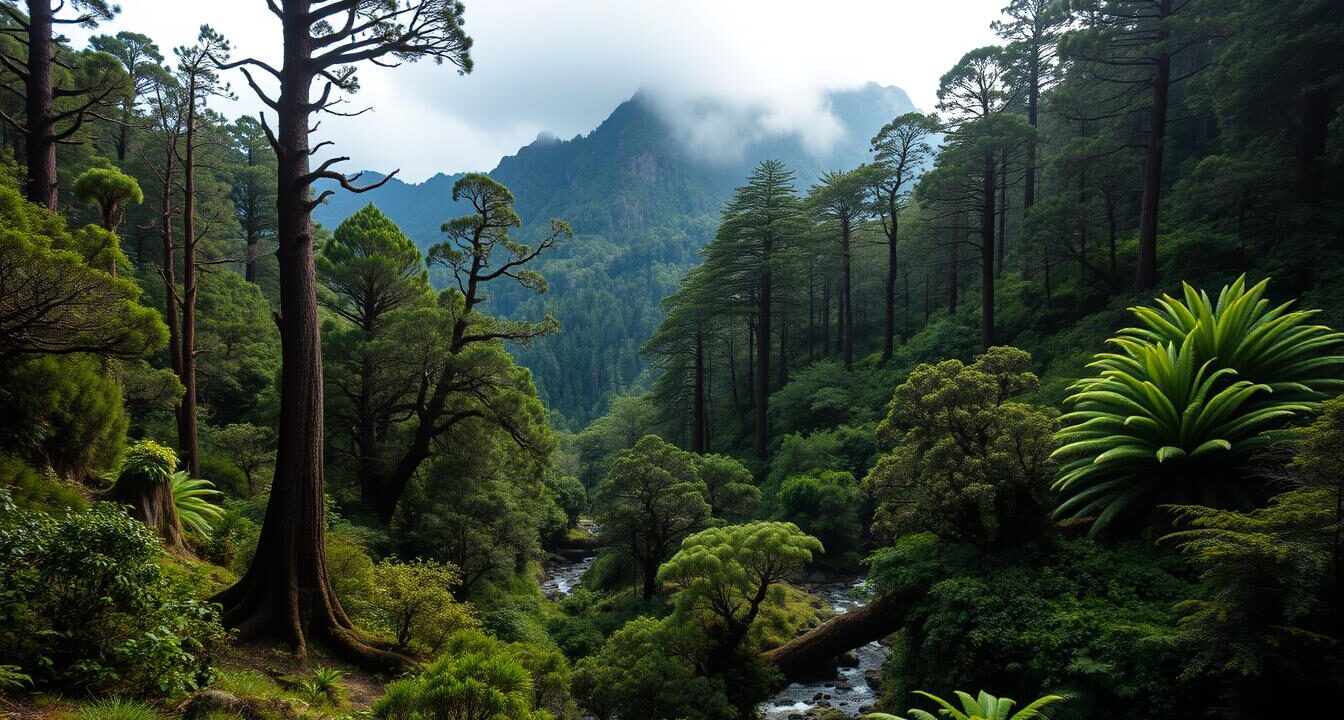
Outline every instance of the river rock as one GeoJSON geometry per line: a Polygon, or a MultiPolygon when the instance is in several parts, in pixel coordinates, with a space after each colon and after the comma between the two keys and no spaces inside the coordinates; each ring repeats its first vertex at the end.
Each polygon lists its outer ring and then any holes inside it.
{"type": "Polygon", "coordinates": [[[850,651],[840,655],[837,659],[837,665],[841,667],[850,668],[860,666],[860,659],[856,653],[852,651],[850,651]]]}
{"type": "Polygon", "coordinates": [[[882,680],[882,674],[880,669],[873,669],[867,671],[864,676],[865,681],[874,693],[880,693],[880,691],[882,680]]]}

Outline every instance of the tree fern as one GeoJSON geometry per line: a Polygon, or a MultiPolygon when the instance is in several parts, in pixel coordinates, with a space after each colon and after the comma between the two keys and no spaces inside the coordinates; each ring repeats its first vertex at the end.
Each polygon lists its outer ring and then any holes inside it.
{"type": "MultiPolygon", "coordinates": [[[[1030,720],[1047,717],[1045,709],[1067,699],[1059,695],[1047,695],[1036,700],[1014,713],[1012,711],[1016,704],[1013,699],[996,697],[982,690],[976,697],[962,691],[955,691],[960,707],[947,700],[921,690],[915,693],[935,702],[939,707],[937,715],[922,709],[912,709],[908,711],[911,720],[939,720],[939,716],[953,720],[1030,720]]],[[[863,716],[863,720],[907,720],[899,716],[881,713],[872,713],[863,716]]]]}
{"type": "Polygon", "coordinates": [[[220,519],[223,515],[223,509],[214,502],[224,494],[214,489],[213,483],[207,480],[190,478],[186,470],[172,473],[172,486],[173,500],[182,526],[189,532],[199,537],[207,536],[212,531],[211,522],[220,519]]]}
{"type": "Polygon", "coordinates": [[[1186,284],[1184,303],[1166,295],[1157,300],[1157,308],[1133,308],[1144,326],[1124,329],[1110,341],[1120,352],[1098,354],[1091,366],[1098,374],[1075,383],[1066,402],[1075,408],[1060,419],[1064,426],[1056,435],[1062,446],[1053,455],[1062,460],[1054,486],[1065,497],[1056,514],[1075,517],[1095,516],[1093,534],[1123,514],[1165,502],[1195,502],[1213,506],[1244,505],[1252,489],[1244,473],[1252,454],[1281,438],[1285,427],[1313,412],[1322,398],[1343,384],[1333,374],[1344,361],[1344,356],[1331,354],[1344,337],[1323,326],[1305,324],[1312,312],[1289,311],[1290,303],[1273,307],[1264,297],[1265,281],[1246,290],[1244,276],[1222,290],[1217,302],[1186,284]]]}

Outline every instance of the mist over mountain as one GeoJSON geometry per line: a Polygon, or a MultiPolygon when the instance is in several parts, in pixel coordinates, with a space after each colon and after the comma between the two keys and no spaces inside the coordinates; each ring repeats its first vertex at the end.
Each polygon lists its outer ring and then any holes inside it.
{"type": "MultiPolygon", "coordinates": [[[[761,159],[781,159],[796,175],[796,186],[801,193],[825,171],[851,168],[869,159],[869,140],[883,124],[915,107],[902,89],[870,83],[859,88],[827,92],[811,112],[818,120],[805,132],[794,122],[782,122],[767,107],[737,106],[714,100],[675,104],[653,91],[642,91],[617,107],[593,132],[564,140],[545,133],[488,172],[512,190],[523,225],[519,238],[544,230],[550,217],[570,221],[577,237],[541,259],[536,268],[548,278],[551,290],[541,297],[497,287],[491,295],[492,312],[512,317],[539,317],[548,312],[560,319],[561,333],[514,350],[520,362],[532,370],[548,406],[579,427],[600,412],[611,395],[638,383],[646,365],[638,351],[662,317],[661,300],[674,291],[684,271],[698,262],[698,250],[711,238],[722,205],[761,159]]],[[[314,213],[317,221],[330,228],[366,204],[374,203],[424,249],[440,239],[442,222],[467,212],[451,201],[452,186],[462,173],[436,175],[419,184],[394,178],[376,190],[360,195],[338,192],[314,213]]],[[[369,171],[364,180],[382,179],[369,171]]]]}

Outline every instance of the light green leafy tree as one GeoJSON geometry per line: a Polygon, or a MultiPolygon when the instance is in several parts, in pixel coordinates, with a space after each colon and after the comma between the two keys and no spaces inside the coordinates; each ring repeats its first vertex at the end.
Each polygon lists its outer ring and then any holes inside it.
{"type": "Polygon", "coordinates": [[[707,619],[718,632],[712,632],[709,667],[723,667],[737,652],[759,614],[771,588],[800,572],[824,548],[819,540],[803,532],[794,523],[762,521],[704,530],[686,538],[678,552],[661,567],[657,578],[678,588],[675,598],[678,613],[684,618],[707,619]]]}

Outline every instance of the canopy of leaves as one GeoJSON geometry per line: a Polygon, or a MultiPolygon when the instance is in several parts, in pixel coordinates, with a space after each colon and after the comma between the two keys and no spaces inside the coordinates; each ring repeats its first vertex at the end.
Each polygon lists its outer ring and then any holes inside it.
{"type": "Polygon", "coordinates": [[[946,540],[971,543],[984,548],[1042,537],[1045,525],[1045,483],[1049,473],[1055,420],[1049,410],[1020,402],[1013,398],[1036,388],[1039,380],[1029,371],[1030,355],[1012,347],[994,347],[967,365],[955,359],[917,367],[894,393],[887,418],[877,427],[878,442],[891,450],[879,459],[864,481],[878,503],[875,524],[888,536],[928,530],[946,540]]]}

